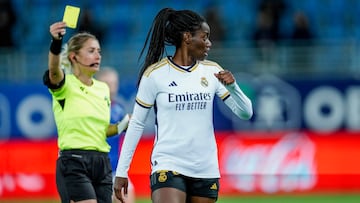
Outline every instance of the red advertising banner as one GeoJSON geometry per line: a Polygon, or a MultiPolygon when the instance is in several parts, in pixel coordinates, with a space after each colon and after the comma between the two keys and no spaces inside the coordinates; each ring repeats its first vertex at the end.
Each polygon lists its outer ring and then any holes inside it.
{"type": "MultiPolygon", "coordinates": [[[[220,183],[221,187],[221,193],[228,194],[269,193],[339,191],[345,192],[360,191],[360,134],[346,132],[340,133],[324,134],[308,132],[240,132],[236,133],[218,132],[217,135],[219,159],[220,168],[222,176],[220,183]]],[[[147,195],[150,194],[149,185],[150,157],[153,141],[151,138],[140,142],[133,160],[130,170],[130,175],[138,193],[147,195]]]]}
{"type": "MultiPolygon", "coordinates": [[[[327,134],[308,132],[240,132],[236,133],[218,132],[217,136],[219,151],[219,163],[222,176],[220,184],[222,194],[276,193],[336,191],[349,192],[360,191],[360,133],[342,132],[327,134]]],[[[58,197],[55,182],[55,164],[57,156],[57,149],[56,140],[35,142],[25,141],[6,141],[0,142],[0,199],[7,198],[58,197]]],[[[149,184],[150,158],[153,142],[152,138],[147,137],[141,140],[136,151],[129,173],[137,195],[146,196],[150,194],[149,184]]]]}
{"type": "Polygon", "coordinates": [[[0,200],[3,198],[34,198],[53,197],[57,197],[57,193],[55,179],[55,164],[57,157],[57,144],[55,139],[50,141],[0,141],[0,200]]]}
{"type": "Polygon", "coordinates": [[[243,193],[259,192],[266,193],[291,192],[330,191],[350,191],[355,190],[360,191],[360,151],[358,147],[360,143],[360,136],[356,133],[341,133],[329,135],[306,132],[300,133],[295,132],[269,133],[251,133],[239,133],[228,135],[222,133],[218,140],[219,146],[219,153],[220,169],[223,175],[222,182],[222,193],[228,193],[232,192],[243,193]]]}

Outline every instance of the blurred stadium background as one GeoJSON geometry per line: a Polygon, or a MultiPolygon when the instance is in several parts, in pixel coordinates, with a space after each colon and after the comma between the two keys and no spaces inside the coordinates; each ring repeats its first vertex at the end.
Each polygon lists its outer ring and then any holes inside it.
{"type": "MultiPolygon", "coordinates": [[[[30,201],[39,202],[43,198],[52,202],[58,201],[54,177],[54,167],[57,154],[56,141],[56,129],[51,112],[51,98],[42,82],[42,74],[47,68],[47,56],[50,42],[49,27],[51,23],[62,19],[65,5],[80,6],[81,10],[78,28],[74,30],[68,28],[65,40],[73,33],[82,30],[87,30],[97,35],[101,41],[103,57],[101,66],[111,66],[117,69],[121,75],[120,94],[128,112],[132,110],[136,79],[139,68],[138,58],[148,30],[156,13],[163,7],[171,7],[177,9],[192,9],[207,17],[212,31],[210,38],[214,43],[208,59],[214,60],[234,73],[239,84],[254,103],[254,118],[250,121],[239,121],[217,100],[215,104],[215,127],[218,139],[220,164],[222,175],[220,202],[231,202],[226,197],[231,196],[234,202],[355,202],[360,199],[360,90],[359,82],[360,72],[360,0],[200,0],[196,1],[160,0],[72,0],[0,0],[0,123],[0,202],[30,201]],[[303,25],[297,35],[293,34],[297,24],[303,25]]],[[[153,132],[150,118],[144,136],[135,155],[131,173],[138,196],[147,199],[149,195],[148,181],[149,163],[153,132]]]]}

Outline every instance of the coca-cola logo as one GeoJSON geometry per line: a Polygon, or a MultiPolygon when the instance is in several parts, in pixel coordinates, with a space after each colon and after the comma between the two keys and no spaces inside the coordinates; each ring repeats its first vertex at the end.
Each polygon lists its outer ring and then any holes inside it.
{"type": "Polygon", "coordinates": [[[222,152],[219,158],[222,175],[222,180],[226,186],[241,192],[256,192],[258,191],[268,193],[283,192],[300,191],[312,189],[315,185],[317,179],[316,166],[314,158],[315,154],[315,145],[307,135],[298,133],[289,133],[277,139],[273,142],[261,142],[249,144],[244,143],[240,137],[231,136],[225,139],[219,147],[222,152]]]}

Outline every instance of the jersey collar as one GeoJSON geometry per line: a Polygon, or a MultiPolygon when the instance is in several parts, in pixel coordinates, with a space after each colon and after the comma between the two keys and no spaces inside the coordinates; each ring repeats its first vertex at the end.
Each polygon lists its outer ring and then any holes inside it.
{"type": "Polygon", "coordinates": [[[171,56],[167,56],[168,61],[171,67],[172,67],[177,70],[181,72],[191,72],[195,70],[198,66],[199,62],[198,61],[190,66],[180,66],[173,62],[172,58],[171,56]]]}

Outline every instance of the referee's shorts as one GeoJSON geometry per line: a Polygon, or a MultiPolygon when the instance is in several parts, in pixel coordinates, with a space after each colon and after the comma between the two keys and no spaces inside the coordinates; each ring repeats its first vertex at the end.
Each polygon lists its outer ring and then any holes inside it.
{"type": "Polygon", "coordinates": [[[107,153],[89,150],[66,150],[60,151],[56,166],[56,181],[59,194],[63,203],[69,203],[70,200],[77,201],[92,199],[97,199],[97,203],[112,203],[112,171],[109,158],[107,153]]]}
{"type": "Polygon", "coordinates": [[[194,196],[205,197],[217,200],[218,196],[219,188],[219,178],[196,178],[185,176],[174,171],[161,170],[153,173],[150,177],[151,188],[152,192],[160,188],[169,187],[178,189],[184,192],[189,196],[194,196]]]}

